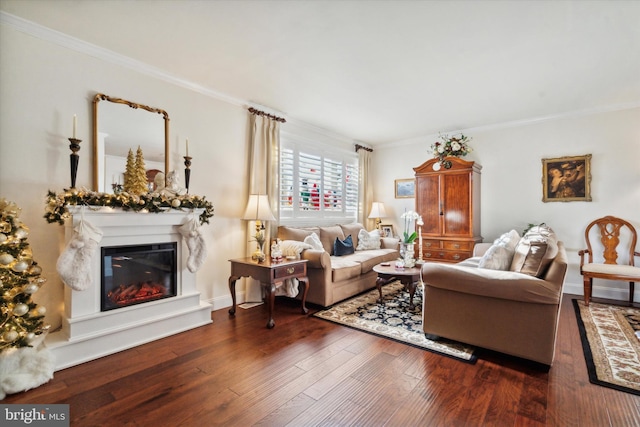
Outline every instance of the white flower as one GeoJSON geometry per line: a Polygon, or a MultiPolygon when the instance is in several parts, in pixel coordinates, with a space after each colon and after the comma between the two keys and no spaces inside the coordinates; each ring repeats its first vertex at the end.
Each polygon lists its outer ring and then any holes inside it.
{"type": "Polygon", "coordinates": [[[443,145],[439,145],[437,149],[438,153],[442,153],[446,150],[445,149],[443,145]]]}
{"type": "Polygon", "coordinates": [[[453,142],[451,145],[452,150],[455,151],[459,151],[461,147],[459,143],[457,142],[453,142]]]}

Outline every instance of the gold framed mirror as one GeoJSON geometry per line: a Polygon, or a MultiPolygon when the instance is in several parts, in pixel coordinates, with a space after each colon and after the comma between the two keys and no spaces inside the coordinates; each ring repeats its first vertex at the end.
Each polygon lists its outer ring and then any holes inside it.
{"type": "Polygon", "coordinates": [[[99,93],[94,96],[93,103],[93,143],[94,151],[93,174],[94,191],[109,193],[114,193],[117,186],[122,185],[128,152],[131,149],[135,155],[138,147],[142,149],[149,182],[152,187],[155,175],[160,172],[166,175],[169,170],[170,149],[169,144],[169,117],[166,111],[118,98],[112,97],[99,93]]]}

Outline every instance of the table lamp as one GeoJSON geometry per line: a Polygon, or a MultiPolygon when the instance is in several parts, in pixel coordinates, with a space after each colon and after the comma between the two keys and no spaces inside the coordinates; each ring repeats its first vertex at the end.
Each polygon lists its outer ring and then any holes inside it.
{"type": "Polygon", "coordinates": [[[376,228],[380,228],[381,220],[381,218],[387,217],[387,216],[384,205],[382,202],[374,202],[373,201],[371,210],[368,219],[375,219],[376,228]]]}
{"type": "Polygon", "coordinates": [[[247,206],[243,215],[242,219],[247,220],[254,220],[256,224],[256,233],[254,237],[257,243],[257,249],[252,255],[252,259],[257,260],[260,262],[265,260],[264,248],[265,238],[265,227],[263,221],[273,221],[275,218],[270,208],[269,200],[267,195],[251,194],[248,201],[247,206]]]}

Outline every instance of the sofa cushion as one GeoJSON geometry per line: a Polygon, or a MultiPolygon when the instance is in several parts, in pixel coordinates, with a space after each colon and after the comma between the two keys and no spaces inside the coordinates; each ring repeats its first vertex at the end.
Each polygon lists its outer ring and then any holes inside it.
{"type": "Polygon", "coordinates": [[[356,251],[367,250],[380,249],[381,245],[381,240],[380,231],[377,229],[368,232],[364,229],[360,229],[358,233],[358,242],[356,246],[356,251]]]}
{"type": "Polygon", "coordinates": [[[342,256],[352,254],[354,253],[354,248],[351,234],[343,240],[336,238],[334,244],[334,256],[342,256]]]}
{"type": "Polygon", "coordinates": [[[334,244],[337,237],[341,240],[344,240],[346,236],[339,225],[334,225],[336,226],[319,227],[319,232],[318,234],[325,250],[327,252],[331,255],[333,255],[334,244]]]}
{"type": "Polygon", "coordinates": [[[337,282],[349,279],[356,278],[361,275],[361,263],[351,258],[353,255],[346,255],[348,256],[341,257],[331,256],[332,280],[333,282],[337,282]]]}
{"type": "Polygon", "coordinates": [[[397,250],[391,249],[373,249],[375,250],[357,251],[352,255],[348,256],[349,260],[354,260],[361,263],[361,274],[365,274],[372,270],[374,266],[380,263],[393,261],[398,258],[398,254],[397,250]]]}
{"type": "Polygon", "coordinates": [[[493,242],[492,246],[487,250],[480,260],[478,267],[504,271],[509,270],[514,256],[516,247],[520,239],[520,236],[516,230],[512,230],[503,234],[493,242]]]}
{"type": "Polygon", "coordinates": [[[320,250],[324,251],[324,248],[321,241],[320,240],[319,236],[314,232],[308,236],[304,238],[304,243],[306,243],[312,246],[312,248],[316,250],[320,250]]]}
{"type": "Polygon", "coordinates": [[[283,256],[295,256],[299,258],[302,251],[306,249],[312,249],[313,247],[306,243],[298,241],[292,240],[285,240],[280,242],[280,247],[283,256]]]}
{"type": "Polygon", "coordinates": [[[315,232],[317,235],[319,232],[319,227],[306,227],[302,228],[285,226],[279,226],[278,229],[278,237],[282,240],[289,240],[304,241],[305,238],[315,232]]]}
{"type": "Polygon", "coordinates": [[[557,238],[555,234],[551,228],[543,224],[532,228],[521,238],[517,246],[510,269],[510,271],[517,272],[537,277],[542,277],[545,273],[547,268],[558,253],[557,238]]]}

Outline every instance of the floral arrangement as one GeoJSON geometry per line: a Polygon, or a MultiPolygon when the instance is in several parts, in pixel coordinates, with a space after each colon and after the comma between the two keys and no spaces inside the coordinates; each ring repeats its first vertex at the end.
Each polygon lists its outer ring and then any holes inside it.
{"type": "Polygon", "coordinates": [[[422,222],[421,216],[414,211],[405,211],[401,216],[404,222],[403,243],[407,243],[409,244],[414,243],[419,234],[415,231],[415,222],[422,222]]]}
{"type": "Polygon", "coordinates": [[[463,157],[474,150],[468,144],[473,139],[463,134],[458,134],[451,136],[441,134],[439,138],[442,140],[432,143],[431,149],[434,157],[439,158],[439,162],[447,169],[452,167],[452,163],[444,158],[449,156],[454,157],[463,157]]]}
{"type": "Polygon", "coordinates": [[[85,205],[97,207],[105,207],[120,208],[126,211],[132,210],[136,212],[142,211],[156,213],[164,212],[170,209],[182,210],[191,209],[204,209],[199,218],[201,224],[209,223],[209,218],[213,217],[214,211],[212,204],[203,197],[192,195],[179,195],[171,196],[154,193],[135,195],[124,192],[113,194],[84,190],[66,189],[63,193],[55,193],[49,190],[47,196],[46,212],[44,216],[48,223],[58,223],[64,226],[65,219],[71,217],[66,206],[71,205],[85,205]]]}

